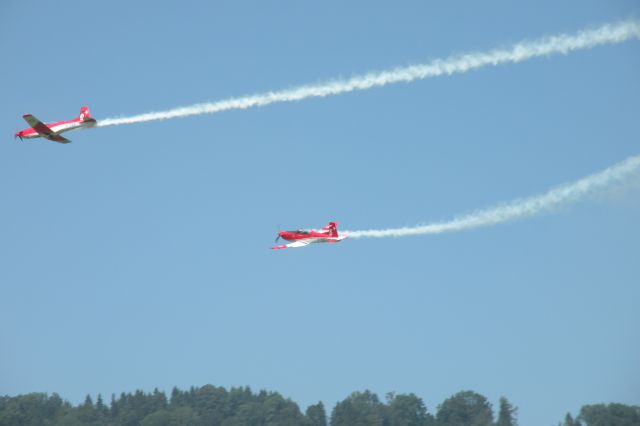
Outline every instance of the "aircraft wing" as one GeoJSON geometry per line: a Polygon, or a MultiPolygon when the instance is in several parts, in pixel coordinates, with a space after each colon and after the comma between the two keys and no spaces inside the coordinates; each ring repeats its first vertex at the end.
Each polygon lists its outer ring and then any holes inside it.
{"type": "Polygon", "coordinates": [[[292,242],[288,244],[273,246],[272,249],[277,249],[294,248],[303,247],[308,245],[311,241],[310,239],[307,239],[303,240],[299,240],[292,242]]]}
{"type": "Polygon", "coordinates": [[[55,141],[61,143],[70,143],[71,141],[65,138],[54,132],[46,125],[31,114],[26,114],[22,116],[28,124],[39,134],[43,137],[49,140],[55,141]]]}

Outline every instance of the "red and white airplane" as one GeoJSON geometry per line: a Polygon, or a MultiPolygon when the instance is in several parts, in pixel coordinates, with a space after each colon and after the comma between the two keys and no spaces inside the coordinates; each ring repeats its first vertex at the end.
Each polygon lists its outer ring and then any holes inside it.
{"type": "Polygon", "coordinates": [[[43,137],[49,140],[65,144],[71,141],[59,135],[62,133],[73,130],[94,127],[98,123],[95,119],[91,117],[89,109],[86,105],[80,108],[80,116],[71,120],[57,122],[53,123],[45,124],[29,113],[22,116],[31,127],[17,132],[13,138],[28,139],[43,137]]]}
{"type": "Polygon", "coordinates": [[[304,230],[300,229],[295,231],[283,231],[277,233],[276,243],[280,237],[292,243],[273,246],[272,249],[280,249],[302,247],[312,243],[336,243],[348,237],[346,234],[339,235],[337,229],[337,222],[330,222],[320,230],[304,230]]]}

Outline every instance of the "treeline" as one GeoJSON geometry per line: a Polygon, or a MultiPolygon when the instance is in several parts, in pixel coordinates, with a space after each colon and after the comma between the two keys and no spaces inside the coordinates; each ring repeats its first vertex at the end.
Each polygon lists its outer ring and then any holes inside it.
{"type": "MultiPolygon", "coordinates": [[[[118,398],[113,394],[108,404],[98,395],[95,401],[88,395],[83,403],[75,406],[64,400],[58,394],[33,393],[11,397],[0,397],[0,426],[211,426],[517,426],[517,409],[504,397],[500,399],[498,412],[494,414],[492,406],[485,397],[472,391],[462,391],[447,399],[438,406],[434,415],[430,413],[422,400],[414,394],[387,394],[383,402],[374,392],[355,392],[342,401],[338,402],[328,416],[322,402],[309,406],[303,414],[296,403],[275,392],[262,391],[254,393],[248,387],[227,389],[208,385],[183,391],[174,387],[169,398],[157,389],[152,392],[122,393],[118,398]]],[[[569,413],[559,426],[640,426],[640,407],[617,404],[584,405],[575,420],[569,413]]]]}

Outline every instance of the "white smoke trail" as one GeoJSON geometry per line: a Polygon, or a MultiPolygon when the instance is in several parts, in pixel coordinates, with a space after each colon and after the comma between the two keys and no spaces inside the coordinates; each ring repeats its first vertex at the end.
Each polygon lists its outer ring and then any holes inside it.
{"type": "Polygon", "coordinates": [[[359,90],[363,90],[395,83],[406,82],[457,73],[462,73],[489,65],[520,62],[532,58],[554,54],[567,54],[572,51],[595,47],[599,45],[620,43],[632,38],[640,38],[640,21],[630,20],[617,23],[603,25],[596,29],[582,31],[572,35],[563,34],[545,38],[530,42],[520,42],[507,49],[497,49],[486,52],[479,52],[439,59],[426,64],[403,67],[381,72],[374,72],[344,80],[338,80],[278,91],[177,108],[165,111],[147,113],[128,117],[108,118],[98,122],[99,127],[127,124],[204,114],[211,114],[227,110],[240,109],[269,105],[273,103],[297,101],[312,97],[324,97],[359,90]]]}
{"type": "Polygon", "coordinates": [[[351,238],[375,238],[398,237],[433,234],[466,230],[484,226],[488,226],[532,216],[574,202],[596,191],[637,174],[640,169],[640,156],[633,156],[600,172],[581,179],[573,183],[555,188],[544,194],[514,201],[488,209],[480,210],[447,222],[440,222],[420,226],[378,230],[344,231],[351,238]]]}

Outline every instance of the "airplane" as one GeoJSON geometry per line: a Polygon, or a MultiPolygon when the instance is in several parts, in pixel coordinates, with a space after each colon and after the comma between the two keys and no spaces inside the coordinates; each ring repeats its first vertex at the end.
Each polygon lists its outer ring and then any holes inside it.
{"type": "Polygon", "coordinates": [[[279,249],[303,247],[313,243],[337,243],[349,236],[346,234],[339,235],[336,222],[330,222],[320,230],[305,230],[301,229],[294,231],[279,231],[276,240],[276,244],[280,238],[288,241],[292,241],[291,243],[270,247],[273,249],[279,249]]]}
{"type": "Polygon", "coordinates": [[[65,121],[60,121],[53,123],[45,124],[29,113],[22,116],[31,127],[15,133],[14,138],[29,139],[43,137],[49,140],[65,144],[71,141],[59,135],[62,133],[73,130],[94,127],[98,123],[91,115],[88,106],[81,106],[79,117],[65,121]]]}

